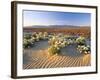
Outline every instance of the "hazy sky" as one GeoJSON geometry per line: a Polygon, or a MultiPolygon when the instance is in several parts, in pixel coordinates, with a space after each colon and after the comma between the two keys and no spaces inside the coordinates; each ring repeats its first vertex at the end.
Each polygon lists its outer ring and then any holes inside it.
{"type": "Polygon", "coordinates": [[[43,11],[34,11],[24,10],[23,13],[23,25],[26,26],[42,25],[67,25],[82,26],[90,26],[91,22],[91,14],[89,13],[78,13],[72,12],[74,13],[70,12],[57,12],[43,11]]]}

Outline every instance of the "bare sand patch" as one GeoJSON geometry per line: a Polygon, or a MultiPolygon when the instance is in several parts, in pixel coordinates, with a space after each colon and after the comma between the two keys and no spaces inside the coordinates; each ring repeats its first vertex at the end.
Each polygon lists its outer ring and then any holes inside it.
{"type": "Polygon", "coordinates": [[[30,61],[28,63],[24,64],[23,65],[23,69],[32,69],[47,68],[53,68],[68,67],[77,67],[86,66],[90,66],[91,64],[91,54],[84,55],[80,56],[76,56],[74,57],[70,56],[56,55],[52,55],[52,56],[48,54],[47,50],[38,50],[40,51],[35,51],[30,54],[28,54],[28,53],[24,51],[26,53],[23,53],[28,55],[26,56],[28,56],[30,61]]]}

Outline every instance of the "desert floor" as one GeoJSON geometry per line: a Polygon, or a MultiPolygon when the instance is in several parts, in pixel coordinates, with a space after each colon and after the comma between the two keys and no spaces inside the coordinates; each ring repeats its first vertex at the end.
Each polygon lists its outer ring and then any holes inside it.
{"type": "Polygon", "coordinates": [[[90,66],[91,64],[91,54],[76,56],[71,56],[67,55],[69,56],[61,55],[52,55],[52,56],[48,54],[48,51],[46,50],[42,50],[34,51],[34,52],[31,50],[24,50],[23,57],[24,55],[23,59],[24,57],[23,68],[24,69],[32,69],[47,68],[58,68],[62,67],[60,68],[65,67],[77,67],[86,66],[90,66]]]}

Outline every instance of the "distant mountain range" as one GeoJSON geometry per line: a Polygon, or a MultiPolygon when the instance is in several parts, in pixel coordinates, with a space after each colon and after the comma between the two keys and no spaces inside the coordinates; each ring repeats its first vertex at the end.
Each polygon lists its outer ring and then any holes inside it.
{"type": "Polygon", "coordinates": [[[90,27],[88,26],[79,26],[67,25],[41,25],[43,26],[39,25],[34,25],[36,26],[25,26],[27,29],[27,27],[34,28],[73,28],[86,27],[90,27]]]}

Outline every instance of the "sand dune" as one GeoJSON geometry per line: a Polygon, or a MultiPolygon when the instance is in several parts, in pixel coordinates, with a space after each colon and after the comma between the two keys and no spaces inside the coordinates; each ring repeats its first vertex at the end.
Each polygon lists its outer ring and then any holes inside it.
{"type": "Polygon", "coordinates": [[[37,51],[35,53],[35,51],[30,54],[29,55],[26,51],[24,54],[24,55],[27,54],[29,58],[29,62],[23,65],[23,69],[35,69],[38,68],[36,69],[41,68],[50,68],[65,67],[75,67],[86,66],[90,66],[91,64],[91,54],[84,55],[75,57],[70,56],[56,55],[50,56],[46,50],[41,50],[37,51]]]}

